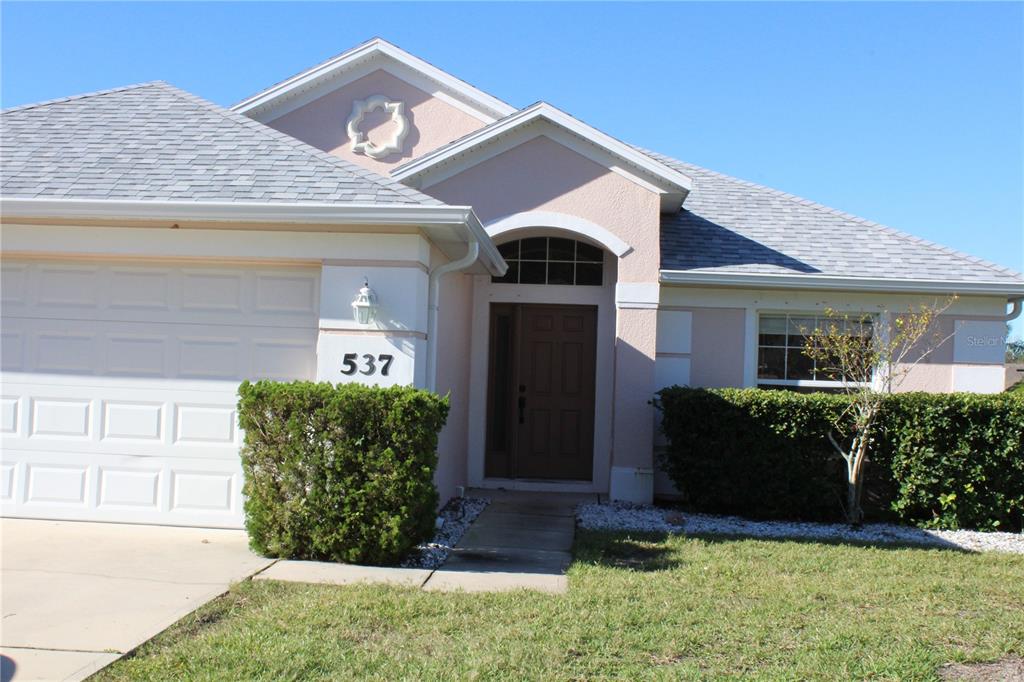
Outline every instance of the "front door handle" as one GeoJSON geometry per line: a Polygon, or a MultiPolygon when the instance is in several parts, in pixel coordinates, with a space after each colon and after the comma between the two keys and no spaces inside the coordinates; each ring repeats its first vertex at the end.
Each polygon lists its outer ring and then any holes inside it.
{"type": "Polygon", "coordinates": [[[518,399],[518,420],[519,424],[524,424],[524,413],[526,404],[526,400],[525,396],[520,396],[518,399]]]}

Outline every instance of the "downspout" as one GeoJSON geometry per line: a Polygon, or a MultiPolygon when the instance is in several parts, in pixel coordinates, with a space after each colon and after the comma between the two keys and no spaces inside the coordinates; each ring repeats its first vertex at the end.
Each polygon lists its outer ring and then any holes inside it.
{"type": "Polygon", "coordinates": [[[1009,322],[1019,317],[1024,309],[1024,297],[1016,297],[1007,299],[1007,303],[1013,306],[1010,312],[999,320],[1009,322]]]}
{"type": "Polygon", "coordinates": [[[436,267],[428,275],[428,319],[426,383],[426,388],[431,391],[436,391],[437,356],[438,352],[437,336],[440,289],[440,280],[443,275],[468,268],[478,260],[480,249],[478,238],[470,232],[468,245],[466,254],[461,258],[436,267]]]}

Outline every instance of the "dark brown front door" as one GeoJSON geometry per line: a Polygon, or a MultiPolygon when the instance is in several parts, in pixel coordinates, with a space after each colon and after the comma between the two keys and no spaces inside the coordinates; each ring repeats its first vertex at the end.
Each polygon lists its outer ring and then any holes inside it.
{"type": "Polygon", "coordinates": [[[597,311],[596,307],[516,304],[492,304],[491,323],[486,475],[490,477],[577,480],[590,480],[592,475],[597,311]]]}

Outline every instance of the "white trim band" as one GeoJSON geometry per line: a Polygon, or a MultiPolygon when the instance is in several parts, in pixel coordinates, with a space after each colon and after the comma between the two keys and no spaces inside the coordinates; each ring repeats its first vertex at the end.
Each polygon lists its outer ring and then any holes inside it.
{"type": "Polygon", "coordinates": [[[584,237],[600,245],[618,257],[623,257],[632,250],[631,246],[603,227],[582,218],[557,212],[531,211],[509,215],[490,222],[485,226],[487,234],[493,238],[511,231],[532,228],[552,228],[567,231],[584,237]]]}
{"type": "Polygon", "coordinates": [[[657,309],[659,304],[660,286],[658,282],[646,282],[636,283],[620,282],[616,284],[615,295],[616,307],[622,309],[657,309]]]}
{"type": "Polygon", "coordinates": [[[482,259],[491,275],[500,276],[507,270],[507,265],[481,224],[471,207],[438,205],[338,204],[267,202],[221,202],[40,199],[36,198],[14,199],[0,198],[0,214],[5,222],[14,222],[19,218],[114,220],[144,220],[246,223],[367,225],[398,225],[419,227],[432,239],[439,241],[451,240],[452,233],[461,242],[479,241],[482,259]]]}

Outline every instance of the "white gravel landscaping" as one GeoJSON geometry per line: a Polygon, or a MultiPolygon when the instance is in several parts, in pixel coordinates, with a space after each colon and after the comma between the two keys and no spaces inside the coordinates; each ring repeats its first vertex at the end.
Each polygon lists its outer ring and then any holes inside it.
{"type": "Polygon", "coordinates": [[[407,559],[402,562],[401,567],[410,568],[437,569],[445,562],[451,550],[473,522],[490,502],[490,498],[451,498],[439,512],[439,516],[443,521],[442,526],[438,528],[432,541],[419,545],[407,559]]]}
{"type": "Polygon", "coordinates": [[[619,503],[604,504],[587,503],[577,506],[576,516],[579,526],[584,529],[622,531],[642,531],[704,535],[729,535],[759,538],[816,540],[895,544],[907,544],[981,552],[992,551],[1024,554],[1024,534],[994,532],[925,530],[917,528],[878,523],[864,524],[859,530],[843,524],[773,521],[754,521],[736,517],[689,513],[660,508],[619,503]]]}

